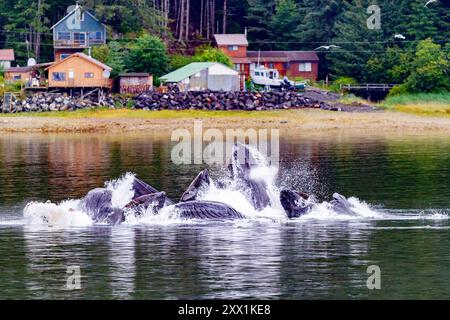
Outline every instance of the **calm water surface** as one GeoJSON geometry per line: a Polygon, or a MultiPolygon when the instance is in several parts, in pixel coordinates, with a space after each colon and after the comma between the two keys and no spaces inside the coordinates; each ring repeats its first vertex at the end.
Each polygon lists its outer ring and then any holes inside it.
{"type": "Polygon", "coordinates": [[[450,137],[421,137],[366,138],[336,135],[323,137],[295,138],[281,137],[281,166],[278,184],[314,193],[320,199],[327,199],[335,191],[364,200],[375,210],[383,214],[382,219],[322,219],[284,223],[256,221],[225,223],[101,226],[53,228],[26,224],[23,219],[23,209],[28,202],[52,200],[56,202],[69,198],[79,198],[89,190],[130,171],[176,199],[203,166],[176,166],[170,162],[170,139],[145,136],[3,135],[0,139],[0,298],[13,299],[22,298],[153,299],[204,298],[266,298],[307,299],[450,298],[450,224],[447,217],[450,212],[450,137]],[[370,265],[379,265],[382,273],[382,290],[368,291],[366,269],[370,265]],[[82,290],[66,290],[67,266],[81,266],[82,290]]]}

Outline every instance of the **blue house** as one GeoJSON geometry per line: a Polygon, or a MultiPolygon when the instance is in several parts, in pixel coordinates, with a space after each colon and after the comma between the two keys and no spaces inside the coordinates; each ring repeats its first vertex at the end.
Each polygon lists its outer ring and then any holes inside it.
{"type": "Polygon", "coordinates": [[[53,37],[55,61],[60,61],[77,52],[81,52],[88,48],[106,43],[106,27],[89,12],[81,7],[81,6],[77,4],[68,8],[66,16],[59,21],[51,28],[53,31],[53,37]]]}

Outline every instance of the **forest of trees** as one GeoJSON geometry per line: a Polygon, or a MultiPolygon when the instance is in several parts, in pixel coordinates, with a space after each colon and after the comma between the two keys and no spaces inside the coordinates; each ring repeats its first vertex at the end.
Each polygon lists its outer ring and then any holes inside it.
{"type": "MultiPolygon", "coordinates": [[[[132,46],[136,39],[145,33],[162,38],[170,53],[183,57],[194,53],[196,47],[210,44],[214,33],[242,33],[247,29],[251,50],[313,50],[320,46],[333,44],[339,47],[328,50],[318,50],[321,59],[320,76],[323,80],[328,74],[332,78],[348,76],[364,82],[378,82],[403,83],[411,75],[406,66],[413,64],[420,41],[428,39],[439,57],[443,55],[445,66],[438,66],[447,77],[450,48],[450,0],[441,0],[424,7],[425,0],[140,0],[84,0],[78,2],[93,13],[108,27],[108,40],[124,47],[132,46]],[[375,4],[381,8],[381,29],[371,29],[367,28],[368,7],[375,4]]],[[[50,61],[53,57],[51,26],[65,15],[67,7],[74,4],[74,0],[0,0],[0,47],[15,48],[19,63],[23,63],[29,55],[35,57],[40,61],[50,61]]]]}

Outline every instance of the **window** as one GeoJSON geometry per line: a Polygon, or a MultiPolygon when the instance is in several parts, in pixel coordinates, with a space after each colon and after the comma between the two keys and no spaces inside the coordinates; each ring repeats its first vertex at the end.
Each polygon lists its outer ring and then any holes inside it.
{"type": "Polygon", "coordinates": [[[85,78],[94,78],[94,73],[90,72],[86,72],[84,75],[85,78]]]}
{"type": "Polygon", "coordinates": [[[74,34],[73,32],[74,42],[76,44],[85,44],[86,36],[86,34],[85,33],[75,32],[74,34]]]}
{"type": "Polygon", "coordinates": [[[61,40],[70,41],[71,39],[71,37],[70,32],[58,32],[57,35],[57,40],[61,40]]]}
{"type": "Polygon", "coordinates": [[[255,76],[260,76],[260,72],[256,71],[255,72],[255,76]]]}
{"type": "Polygon", "coordinates": [[[95,32],[90,32],[89,35],[89,39],[92,40],[103,40],[103,32],[99,31],[95,32]]]}
{"type": "Polygon", "coordinates": [[[299,71],[302,72],[311,72],[312,70],[312,64],[309,62],[305,62],[307,63],[299,63],[299,71]]]}
{"type": "Polygon", "coordinates": [[[269,63],[269,68],[273,69],[274,67],[274,63],[269,63]]]}
{"type": "Polygon", "coordinates": [[[238,50],[238,46],[236,45],[231,45],[229,46],[228,47],[228,51],[237,51],[238,50]]]}
{"type": "Polygon", "coordinates": [[[63,60],[69,57],[71,54],[63,53],[64,54],[60,54],[60,60],[63,60]]]}
{"type": "Polygon", "coordinates": [[[18,81],[19,81],[23,78],[22,77],[21,75],[14,75],[13,78],[13,80],[18,81]]]}
{"type": "Polygon", "coordinates": [[[236,71],[240,71],[241,67],[240,66],[242,65],[238,64],[236,64],[235,63],[234,68],[236,71]]]}
{"type": "Polygon", "coordinates": [[[53,71],[52,76],[53,81],[65,81],[66,77],[66,74],[63,72],[54,72],[53,71]]]}

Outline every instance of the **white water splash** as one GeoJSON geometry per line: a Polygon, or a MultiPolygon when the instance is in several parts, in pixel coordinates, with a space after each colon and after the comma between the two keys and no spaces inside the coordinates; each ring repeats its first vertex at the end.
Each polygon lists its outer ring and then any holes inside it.
{"type": "Polygon", "coordinates": [[[111,201],[113,207],[123,208],[132,200],[134,196],[134,192],[132,187],[134,182],[135,174],[129,173],[129,172],[120,178],[116,180],[112,180],[105,183],[106,188],[112,191],[112,197],[111,201]]]}
{"type": "Polygon", "coordinates": [[[27,205],[24,210],[24,218],[27,224],[36,225],[63,226],[88,226],[93,224],[93,222],[87,214],[78,209],[79,200],[67,200],[69,201],[64,201],[59,204],[55,204],[50,202],[42,203],[36,202],[32,202],[27,205]]]}
{"type": "MultiPolygon", "coordinates": [[[[257,150],[250,148],[251,156],[255,161],[252,165],[249,174],[251,178],[264,184],[270,199],[270,205],[259,211],[252,206],[250,192],[241,181],[232,178],[224,170],[222,175],[206,189],[199,192],[198,196],[200,200],[221,202],[227,204],[243,214],[249,221],[288,222],[286,221],[299,222],[313,220],[381,220],[388,219],[393,220],[416,219],[443,220],[448,218],[448,214],[444,212],[421,213],[410,215],[393,214],[387,211],[376,210],[366,203],[354,197],[348,199],[352,213],[345,214],[335,211],[329,202],[318,203],[314,199],[312,209],[306,214],[297,219],[289,220],[279,200],[280,188],[275,184],[278,173],[277,168],[271,167],[257,150]]],[[[137,214],[123,208],[134,198],[134,192],[132,187],[135,175],[131,173],[127,173],[119,179],[106,182],[105,187],[112,192],[112,206],[125,209],[125,224],[131,225],[148,224],[164,225],[171,224],[202,223],[201,221],[181,219],[174,205],[163,208],[157,213],[155,207],[156,203],[151,205],[145,210],[137,214]]],[[[62,226],[82,226],[94,224],[86,213],[81,211],[79,204],[81,200],[68,200],[57,204],[49,202],[43,203],[33,202],[28,204],[24,210],[24,217],[27,224],[42,224],[62,226]]]]}

